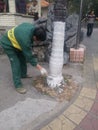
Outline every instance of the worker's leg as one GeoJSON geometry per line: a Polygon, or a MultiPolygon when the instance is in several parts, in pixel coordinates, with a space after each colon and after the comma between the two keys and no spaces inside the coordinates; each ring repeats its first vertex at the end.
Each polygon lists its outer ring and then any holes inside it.
{"type": "Polygon", "coordinates": [[[13,77],[14,84],[16,88],[22,86],[21,79],[21,71],[19,59],[18,59],[17,55],[14,50],[10,49],[11,50],[7,49],[9,50],[5,49],[5,51],[9,58],[11,65],[13,77]]]}
{"type": "Polygon", "coordinates": [[[21,71],[21,78],[26,78],[27,76],[27,68],[26,59],[23,54],[22,54],[19,59],[20,59],[20,63],[21,71]]]}
{"type": "Polygon", "coordinates": [[[13,77],[14,84],[17,92],[21,93],[22,94],[26,93],[26,89],[22,86],[21,77],[21,71],[20,64],[19,60],[15,51],[11,49],[12,50],[9,50],[5,49],[5,51],[9,58],[11,65],[13,77]]]}
{"type": "Polygon", "coordinates": [[[3,40],[2,42],[1,40],[1,44],[5,52],[9,58],[11,65],[12,70],[13,80],[17,93],[18,92],[22,94],[26,93],[26,89],[24,88],[23,88],[21,80],[21,72],[20,63],[16,53],[14,49],[11,45],[10,41],[8,40],[6,36],[5,36],[3,40]]]}
{"type": "Polygon", "coordinates": [[[17,50],[16,52],[20,63],[21,74],[21,78],[26,78],[27,76],[27,68],[26,59],[23,53],[23,52],[17,50]]]}

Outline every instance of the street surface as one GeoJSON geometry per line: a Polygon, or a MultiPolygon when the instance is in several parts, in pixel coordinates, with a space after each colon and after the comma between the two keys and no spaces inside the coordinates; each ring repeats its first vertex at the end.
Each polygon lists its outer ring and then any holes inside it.
{"type": "MultiPolygon", "coordinates": [[[[23,95],[20,94],[15,91],[12,80],[11,70],[9,61],[6,55],[1,55],[0,58],[0,129],[5,130],[31,130],[31,128],[35,130],[34,128],[41,123],[44,125],[42,122],[44,122],[45,119],[52,118],[51,113],[53,114],[57,113],[55,112],[60,113],[57,111],[62,109],[60,108],[64,106],[66,107],[69,103],[68,101],[63,102],[65,103],[60,103],[55,100],[52,98],[37,91],[33,86],[33,78],[40,74],[41,73],[29,64],[28,65],[28,73],[33,76],[32,79],[22,79],[24,86],[27,90],[27,93],[23,95]],[[34,125],[34,127],[33,127],[32,125],[34,125]]],[[[91,68],[93,63],[93,58],[97,58],[98,56],[98,47],[97,43],[98,39],[98,30],[96,29],[95,29],[92,36],[89,38],[86,37],[86,34],[84,34],[84,39],[83,44],[85,44],[87,49],[86,50],[86,54],[88,55],[88,59],[86,62],[90,63],[88,64],[87,65],[87,72],[84,72],[89,86],[94,87],[94,80],[90,74],[93,74],[90,72],[92,72],[91,68]]],[[[82,77],[83,65],[79,64],[69,64],[68,66],[64,67],[63,72],[65,74],[67,74],[72,75],[75,80],[79,83],[84,83],[85,79],[82,77]]],[[[48,64],[46,63],[42,63],[44,67],[48,70],[48,64]]],[[[98,80],[98,75],[96,78],[97,82],[98,80]]],[[[84,28],[84,32],[86,31],[84,28]]]]}
{"type": "MultiPolygon", "coordinates": [[[[65,107],[62,112],[55,116],[55,118],[43,125],[41,125],[39,130],[98,130],[98,29],[94,29],[94,31],[91,37],[86,37],[86,34],[84,35],[84,39],[83,44],[86,45],[85,61],[83,67],[83,77],[82,88],[79,93],[78,91],[78,96],[71,102],[67,108],[65,107]]],[[[83,29],[85,33],[86,33],[86,30],[87,29],[83,29]]],[[[31,129],[34,130],[36,129],[31,129]]]]}

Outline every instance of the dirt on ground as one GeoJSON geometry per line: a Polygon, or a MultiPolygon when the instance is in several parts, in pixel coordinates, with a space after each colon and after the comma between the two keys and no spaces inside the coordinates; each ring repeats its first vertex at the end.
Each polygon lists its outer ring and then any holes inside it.
{"type": "Polygon", "coordinates": [[[47,84],[46,79],[46,77],[38,76],[34,79],[33,84],[33,85],[37,90],[46,95],[48,95],[55,99],[56,100],[61,102],[65,100],[70,101],[74,95],[77,91],[79,87],[79,85],[73,80],[72,75],[63,75],[64,79],[64,83],[59,86],[60,87],[55,87],[54,89],[49,87],[47,84]]]}

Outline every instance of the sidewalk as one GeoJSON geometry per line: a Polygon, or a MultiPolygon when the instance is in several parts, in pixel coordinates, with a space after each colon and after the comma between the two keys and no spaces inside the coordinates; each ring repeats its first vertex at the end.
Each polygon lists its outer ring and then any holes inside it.
{"type": "Polygon", "coordinates": [[[66,109],[58,116],[46,125],[44,128],[40,129],[41,130],[98,130],[98,42],[97,44],[98,39],[97,37],[98,31],[96,28],[91,38],[85,38],[84,41],[83,41],[87,48],[86,53],[86,59],[84,65],[84,69],[83,76],[85,80],[83,84],[83,87],[79,94],[79,95],[75,101],[66,109]]]}
{"type": "MultiPolygon", "coordinates": [[[[3,130],[32,130],[32,129],[36,130],[40,127],[44,125],[49,121],[52,119],[54,119],[55,116],[60,114],[61,111],[65,110],[65,107],[68,107],[69,103],[70,102],[66,100],[62,102],[60,102],[51,97],[40,92],[33,86],[33,79],[41,73],[29,64],[28,65],[28,73],[33,76],[33,78],[27,79],[22,79],[23,84],[26,89],[27,89],[27,93],[23,95],[20,94],[16,92],[15,87],[14,89],[12,78],[10,65],[9,61],[6,55],[2,55],[1,57],[0,55],[0,130],[2,129],[3,130]]],[[[84,65],[75,65],[71,64],[69,65],[64,67],[63,72],[63,74],[67,74],[72,75],[73,78],[79,83],[81,83],[82,77],[81,73],[83,66],[84,65]]],[[[43,66],[48,70],[49,69],[48,64],[44,63],[43,62],[43,66]]],[[[77,96],[76,94],[75,98],[77,96]]]]}
{"type": "MultiPolygon", "coordinates": [[[[97,37],[98,31],[96,28],[91,38],[87,38],[85,37],[83,42],[86,46],[87,47],[86,54],[86,59],[84,64],[83,72],[82,76],[82,68],[83,66],[79,65],[71,65],[66,68],[65,67],[63,73],[71,74],[77,81],[81,83],[82,80],[82,88],[80,87],[78,91],[71,100],[70,102],[66,101],[60,103],[46,95],[44,95],[37,91],[32,85],[32,80],[30,79],[23,80],[23,84],[24,84],[28,91],[27,94],[23,95],[18,94],[14,89],[11,77],[11,71],[9,63],[6,56],[1,56],[0,59],[0,113],[0,129],[5,130],[98,130],[98,114],[97,116],[98,110],[98,100],[97,102],[98,96],[97,88],[98,86],[98,47],[97,43],[98,39],[97,37]]],[[[40,75],[38,71],[34,69],[29,65],[29,72],[32,76],[32,71],[34,76],[40,75]]],[[[43,64],[43,65],[48,71],[48,66],[47,64],[43,64]]]]}

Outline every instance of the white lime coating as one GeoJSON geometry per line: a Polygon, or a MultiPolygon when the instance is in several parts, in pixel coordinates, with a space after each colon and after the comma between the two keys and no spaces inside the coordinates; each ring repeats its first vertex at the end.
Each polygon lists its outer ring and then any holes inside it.
{"type": "Polygon", "coordinates": [[[63,81],[62,71],[63,65],[64,60],[63,62],[64,57],[63,59],[64,53],[63,55],[64,50],[63,52],[64,47],[64,43],[65,31],[65,27],[66,23],[64,22],[54,22],[54,26],[53,39],[52,47],[52,51],[50,59],[49,68],[49,76],[47,78],[47,82],[49,87],[53,88],[57,87],[62,83],[60,82],[64,82],[63,81]]]}

